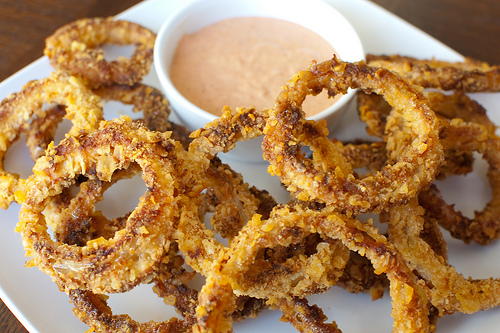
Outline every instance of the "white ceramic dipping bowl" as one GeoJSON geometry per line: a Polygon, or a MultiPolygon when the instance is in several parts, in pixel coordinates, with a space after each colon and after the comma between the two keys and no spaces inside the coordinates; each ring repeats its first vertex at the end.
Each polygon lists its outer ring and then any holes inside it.
{"type": "MultiPolygon", "coordinates": [[[[347,61],[358,61],[364,59],[364,51],[360,40],[356,32],[349,22],[335,9],[327,3],[320,0],[196,0],[171,15],[163,24],[158,32],[154,50],[154,66],[162,87],[175,113],[189,130],[194,130],[204,126],[208,122],[212,121],[218,117],[193,104],[178,91],[170,79],[169,70],[176,48],[183,35],[193,33],[206,26],[225,19],[236,17],[270,17],[289,21],[307,28],[319,35],[331,45],[341,59],[347,61]]],[[[227,154],[227,158],[248,162],[262,163],[261,139],[255,139],[238,143],[237,147],[227,154]]],[[[308,119],[317,120],[326,119],[330,128],[334,126],[334,121],[339,119],[354,94],[354,90],[350,90],[331,106],[308,119]]]]}

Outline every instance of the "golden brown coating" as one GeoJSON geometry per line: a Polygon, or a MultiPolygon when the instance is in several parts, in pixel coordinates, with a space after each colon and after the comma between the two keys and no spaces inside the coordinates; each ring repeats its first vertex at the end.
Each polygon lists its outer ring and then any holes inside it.
{"type": "MultiPolygon", "coordinates": [[[[43,104],[55,104],[64,105],[66,112],[64,117],[71,120],[73,125],[68,134],[75,136],[81,131],[89,131],[97,128],[102,116],[102,107],[99,98],[84,86],[80,80],[55,71],[47,78],[27,83],[22,90],[9,96],[0,103],[0,207],[6,209],[12,201],[17,201],[15,193],[22,190],[22,182],[17,174],[7,172],[3,167],[3,160],[8,149],[21,133],[29,124],[33,116],[44,117],[43,104]]],[[[38,155],[36,148],[33,155],[38,155]]]]}
{"type": "Polygon", "coordinates": [[[281,320],[289,322],[299,331],[305,333],[342,333],[335,322],[329,323],[325,323],[327,318],[319,307],[315,305],[309,305],[307,300],[295,297],[292,298],[272,299],[267,302],[275,307],[280,309],[283,313],[281,320]]]}
{"type": "MultiPolygon", "coordinates": [[[[266,191],[260,191],[244,182],[242,176],[234,171],[227,165],[214,158],[204,173],[202,169],[197,169],[198,174],[196,175],[198,183],[194,187],[199,191],[195,195],[191,194],[182,201],[179,221],[174,236],[179,245],[180,250],[184,254],[186,262],[199,273],[207,275],[219,253],[224,247],[215,237],[216,232],[225,238],[231,238],[235,236],[246,222],[256,213],[266,215],[275,204],[274,200],[266,191]],[[205,215],[210,212],[214,214],[209,218],[213,230],[206,227],[204,221],[205,215]]],[[[185,163],[187,169],[192,164],[192,160],[185,163]]]]}
{"type": "Polygon", "coordinates": [[[366,58],[367,64],[371,66],[386,68],[397,73],[410,82],[425,88],[438,88],[444,90],[460,90],[470,92],[490,91],[491,92],[500,91],[500,67],[487,64],[467,57],[463,62],[450,62],[435,60],[422,60],[414,58],[397,55],[376,55],[368,54],[366,58]]]}
{"type": "MultiPolygon", "coordinates": [[[[189,272],[185,269],[184,260],[181,254],[179,254],[177,245],[175,242],[171,244],[168,255],[161,261],[157,268],[153,281],[154,285],[153,290],[158,296],[162,297],[165,303],[174,306],[177,310],[190,325],[194,324],[196,321],[195,313],[198,302],[198,291],[188,286],[189,281],[198,273],[194,272],[189,272]]],[[[255,317],[265,306],[265,300],[258,299],[245,296],[240,296],[235,299],[235,308],[232,314],[232,320],[237,321],[247,318],[255,317]]]]}
{"type": "MultiPolygon", "coordinates": [[[[440,139],[445,150],[445,160],[440,169],[440,176],[451,174],[463,174],[472,171],[472,151],[480,152],[488,163],[489,167],[487,176],[492,190],[492,198],[483,210],[475,213],[474,218],[470,219],[466,217],[445,202],[435,186],[421,192],[419,197],[421,205],[426,209],[426,215],[431,219],[435,219],[441,226],[450,231],[453,236],[466,242],[474,241],[480,244],[487,244],[499,238],[500,232],[500,213],[498,209],[500,205],[500,139],[495,134],[496,127],[486,114],[484,108],[461,92],[456,92],[451,95],[446,95],[436,92],[429,92],[425,94],[432,108],[439,115],[441,120],[440,139]]],[[[358,97],[360,117],[367,123],[368,132],[379,136],[384,136],[385,118],[390,111],[390,107],[379,95],[359,93],[358,97]]],[[[364,155],[359,153],[350,153],[358,157],[364,155]]],[[[374,151],[369,156],[374,156],[378,152],[374,151]]],[[[359,149],[364,147],[359,145],[359,149]]]]}
{"type": "Polygon", "coordinates": [[[461,212],[456,210],[453,205],[447,204],[442,197],[437,187],[433,186],[419,194],[419,202],[426,210],[426,214],[437,220],[441,226],[450,231],[451,235],[456,238],[468,243],[472,241],[483,245],[488,244],[500,237],[500,138],[489,139],[486,143],[477,146],[476,151],[480,152],[489,165],[487,175],[492,191],[492,198],[481,211],[476,211],[473,218],[465,217],[461,212]]]}
{"type": "MultiPolygon", "coordinates": [[[[483,107],[463,93],[457,92],[451,95],[447,95],[437,92],[426,92],[425,96],[428,100],[431,108],[436,112],[440,120],[440,129],[439,136],[444,149],[445,157],[444,163],[440,169],[440,178],[450,174],[465,174],[471,172],[473,160],[472,152],[477,141],[486,141],[490,136],[494,136],[496,127],[487,116],[483,107]]],[[[386,119],[392,108],[381,96],[374,94],[366,94],[361,91],[358,95],[358,109],[360,117],[366,124],[368,133],[381,138],[385,138],[386,119]]]]}
{"type": "Polygon", "coordinates": [[[60,28],[47,38],[44,54],[49,57],[52,66],[69,74],[85,79],[90,87],[97,87],[103,85],[121,84],[132,85],[140,81],[149,71],[152,62],[155,34],[151,31],[142,26],[132,22],[110,18],[84,18],[68,24],[60,28]],[[98,48],[104,44],[127,45],[135,45],[135,50],[130,59],[122,57],[112,61],[106,61],[103,50],[98,48]]]}
{"type": "MultiPolygon", "coordinates": [[[[246,254],[254,252],[253,245],[265,246],[291,244],[311,234],[317,233],[326,241],[339,240],[349,249],[369,258],[373,265],[377,274],[386,273],[390,283],[390,291],[393,303],[394,332],[430,332],[432,328],[429,322],[429,306],[424,289],[402,259],[399,254],[385,238],[377,233],[373,226],[338,214],[327,208],[317,211],[304,208],[300,205],[279,206],[273,210],[269,219],[263,220],[256,214],[233,241],[229,250],[220,255],[200,294],[200,303],[196,311],[198,320],[197,331],[214,332],[220,327],[223,333],[231,328],[231,319],[227,315],[232,307],[229,297],[233,289],[236,293],[246,288],[247,272],[240,269],[253,263],[253,257],[246,254]]],[[[321,275],[325,267],[320,264],[316,266],[317,277],[321,275]]],[[[265,288],[261,292],[266,293],[265,288]]]]}
{"type": "Polygon", "coordinates": [[[372,171],[380,170],[387,162],[387,154],[385,142],[354,141],[354,142],[345,143],[343,146],[343,155],[352,166],[354,169],[361,168],[367,168],[372,171]]]}
{"type": "Polygon", "coordinates": [[[204,154],[210,157],[214,156],[218,153],[223,152],[227,152],[233,149],[237,142],[251,139],[262,135],[267,118],[267,111],[258,111],[252,108],[238,108],[234,114],[229,107],[225,107],[222,112],[221,116],[203,127],[191,133],[191,137],[193,141],[189,149],[191,152],[204,154]]]}
{"type": "Polygon", "coordinates": [[[182,257],[177,254],[177,247],[174,241],[170,246],[165,255],[155,269],[152,280],[154,292],[168,304],[175,306],[176,310],[183,316],[182,320],[175,318],[162,322],[151,321],[144,323],[137,322],[127,315],[113,315],[112,310],[107,303],[107,296],[96,294],[89,291],[79,290],[69,290],[69,299],[75,307],[73,311],[76,316],[90,327],[92,332],[101,333],[121,332],[134,333],[144,332],[155,333],[171,333],[188,332],[195,321],[194,313],[197,302],[197,292],[185,285],[192,277],[194,273],[188,272],[182,267],[183,263],[182,257]]]}
{"type": "Polygon", "coordinates": [[[263,142],[264,158],[270,162],[269,172],[278,176],[291,192],[301,200],[317,200],[334,206],[340,211],[361,212],[378,211],[409,199],[430,183],[434,179],[443,158],[443,154],[438,135],[438,120],[420,91],[389,71],[360,64],[344,63],[335,58],[312,66],[310,70],[298,72],[283,89],[274,108],[270,110],[263,142]],[[352,171],[352,167],[342,154],[342,144],[337,141],[332,142],[327,136],[327,130],[323,124],[305,120],[301,105],[308,94],[316,94],[326,88],[331,96],[346,92],[348,88],[358,88],[379,93],[394,107],[388,118],[388,130],[387,141],[388,163],[378,172],[370,174],[363,178],[356,178],[352,171]],[[312,159],[305,157],[301,147],[308,146],[313,152],[312,159]]]}
{"type": "Polygon", "coordinates": [[[163,132],[173,129],[168,119],[171,109],[168,101],[160,91],[154,87],[139,83],[130,86],[117,84],[98,88],[92,91],[104,100],[109,100],[118,101],[133,106],[133,112],[142,112],[146,127],[151,130],[156,131],[163,132]]]}
{"type": "MultiPolygon", "coordinates": [[[[442,121],[446,120],[450,121],[457,118],[462,119],[467,122],[475,123],[484,126],[489,135],[495,135],[496,127],[488,117],[484,108],[477,102],[472,99],[462,92],[456,90],[453,94],[448,95],[438,92],[423,92],[427,99],[432,110],[440,116],[442,121]]],[[[373,93],[369,94],[361,92],[357,93],[358,110],[361,120],[365,122],[367,126],[367,132],[371,135],[382,138],[385,136],[385,132],[386,120],[392,109],[392,107],[386,102],[382,96],[373,93]]]]}
{"type": "Polygon", "coordinates": [[[172,220],[176,213],[175,188],[175,151],[182,148],[163,134],[149,131],[127,118],[122,118],[113,122],[102,122],[98,131],[76,137],[69,137],[56,147],[49,147],[45,156],[38,159],[33,169],[34,173],[29,179],[17,229],[22,235],[27,256],[32,257],[30,264],[35,265],[51,276],[62,290],[83,289],[98,293],[126,291],[130,289],[149,276],[162,256],[173,232],[172,220]],[[83,247],[65,244],[52,240],[47,231],[47,225],[43,215],[44,203],[49,198],[59,195],[65,189],[75,183],[77,176],[82,175],[90,179],[110,181],[115,170],[126,169],[133,163],[137,163],[142,171],[144,181],[148,190],[141,198],[137,207],[128,217],[125,227],[114,234],[113,238],[105,239],[101,237],[87,242],[83,247]]]}
{"type": "Polygon", "coordinates": [[[104,295],[95,294],[89,291],[75,289],[69,292],[70,300],[75,307],[73,312],[81,321],[90,326],[93,331],[97,333],[186,333],[191,331],[191,326],[188,322],[174,318],[164,322],[153,322],[139,323],[134,320],[128,315],[114,315],[107,303],[107,297],[104,295]]]}
{"type": "Polygon", "coordinates": [[[115,183],[120,180],[132,177],[141,171],[137,164],[133,163],[126,169],[118,170],[112,176],[111,181],[105,182],[98,179],[90,179],[75,185],[79,186],[79,192],[72,198],[70,188],[66,188],[61,194],[48,200],[43,212],[47,224],[51,229],[56,240],[66,244],[73,245],[84,246],[87,242],[100,237],[107,239],[112,238],[115,233],[124,227],[130,212],[124,216],[116,218],[111,220],[105,217],[100,211],[96,211],[95,204],[103,199],[104,192],[115,183]]]}
{"type": "Polygon", "coordinates": [[[475,280],[463,277],[451,266],[447,264],[444,258],[437,254],[433,250],[420,236],[423,229],[424,221],[423,217],[424,211],[418,204],[417,199],[412,199],[408,204],[393,208],[387,214],[384,219],[389,225],[389,238],[410,268],[416,271],[421,278],[425,280],[430,292],[430,299],[441,315],[457,312],[472,313],[500,305],[500,279],[487,279],[475,280]]]}
{"type": "Polygon", "coordinates": [[[336,284],[352,293],[369,292],[373,300],[381,298],[389,284],[389,282],[384,274],[379,275],[375,274],[371,261],[355,252],[350,251],[350,256],[342,275],[336,284]]]}
{"type": "MultiPolygon", "coordinates": [[[[172,123],[168,120],[171,113],[171,109],[168,101],[160,91],[153,87],[139,83],[132,86],[122,85],[114,85],[102,87],[91,91],[104,100],[111,100],[116,101],[133,106],[133,112],[142,112],[144,123],[148,129],[161,132],[172,131],[172,138],[180,142],[186,147],[189,143],[189,133],[183,126],[172,123]]],[[[28,124],[24,126],[23,131],[27,137],[27,145],[34,160],[35,159],[42,156],[49,143],[54,140],[55,132],[59,124],[62,120],[65,114],[65,107],[61,105],[57,105],[45,111],[43,115],[38,115],[28,124]]]]}
{"type": "Polygon", "coordinates": [[[61,105],[55,105],[55,106],[47,110],[44,115],[35,116],[30,123],[23,127],[23,131],[26,136],[26,144],[30,152],[32,159],[35,160],[44,154],[47,147],[54,140],[57,128],[60,122],[63,120],[66,113],[65,107],[61,105]]]}

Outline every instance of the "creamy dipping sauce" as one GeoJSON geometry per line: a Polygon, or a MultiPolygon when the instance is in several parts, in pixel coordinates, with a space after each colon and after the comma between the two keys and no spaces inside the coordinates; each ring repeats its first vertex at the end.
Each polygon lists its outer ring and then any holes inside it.
{"type": "MultiPolygon", "coordinates": [[[[260,17],[239,17],[223,20],[205,27],[194,33],[185,35],[181,38],[174,55],[170,69],[170,78],[180,93],[190,101],[202,109],[216,115],[220,115],[223,106],[238,107],[254,107],[259,110],[273,107],[276,98],[281,88],[297,71],[305,69],[315,60],[321,61],[332,57],[334,50],[321,36],[300,25],[279,19],[260,17]]],[[[308,96],[303,107],[308,117],[325,109],[334,103],[337,98],[329,98],[324,90],[319,96],[308,96]]]]}

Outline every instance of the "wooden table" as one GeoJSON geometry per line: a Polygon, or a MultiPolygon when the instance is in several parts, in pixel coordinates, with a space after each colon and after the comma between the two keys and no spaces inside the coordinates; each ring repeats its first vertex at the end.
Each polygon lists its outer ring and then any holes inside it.
{"type": "MultiPolygon", "coordinates": [[[[140,1],[137,0],[123,0],[119,1],[103,0],[81,0],[77,1],[57,0],[0,0],[0,81],[6,78],[42,55],[44,38],[51,34],[57,27],[81,17],[108,16],[118,13],[140,1]]],[[[432,35],[462,54],[500,65],[500,49],[499,45],[500,27],[500,0],[479,0],[475,1],[465,0],[373,0],[373,1],[432,35]]],[[[0,333],[16,333],[27,332],[0,300],[0,333]]]]}

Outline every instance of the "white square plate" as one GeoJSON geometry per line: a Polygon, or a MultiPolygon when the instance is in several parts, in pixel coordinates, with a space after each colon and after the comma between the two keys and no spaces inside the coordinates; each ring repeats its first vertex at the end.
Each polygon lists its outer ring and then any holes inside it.
{"type": "MultiPolygon", "coordinates": [[[[83,332],[88,328],[74,317],[66,295],[60,292],[47,276],[35,268],[27,268],[23,266],[25,259],[19,234],[14,232],[19,207],[14,204],[6,211],[0,211],[0,297],[30,332],[48,332],[52,333],[83,332]]],[[[446,60],[461,60],[459,54],[394,15],[366,0],[329,0],[353,25],[360,35],[366,51],[370,53],[402,54],[425,58],[435,57],[446,60]]],[[[387,332],[391,331],[390,300],[386,295],[383,299],[373,302],[367,294],[353,295],[335,286],[329,293],[312,297],[311,301],[320,305],[329,317],[337,322],[344,332],[387,332]]],[[[465,245],[461,241],[452,240],[447,233],[451,263],[464,275],[477,278],[500,277],[500,268],[498,258],[500,251],[500,242],[484,247],[465,245]]],[[[475,173],[462,177],[451,177],[439,184],[447,200],[455,203],[465,214],[470,215],[475,210],[481,209],[491,194],[485,176],[485,164],[480,158],[475,167],[475,173]]],[[[112,296],[110,301],[115,313],[129,313],[139,321],[164,320],[175,314],[173,309],[164,305],[148,286],[139,286],[130,292],[112,296]]],[[[469,316],[458,314],[440,319],[437,332],[497,332],[500,325],[500,312],[498,308],[469,316]]],[[[182,0],[148,0],[117,16],[123,19],[134,21],[156,31],[167,16],[180,6],[187,3],[182,0]]],[[[0,84],[0,99],[19,89],[29,80],[47,76],[52,69],[45,57],[36,61],[0,84]]],[[[283,192],[277,179],[269,176],[262,165],[247,165],[230,161],[235,170],[242,172],[248,182],[262,188],[267,189],[279,199],[285,200],[286,196],[283,192]]],[[[257,319],[247,320],[234,326],[237,332],[288,332],[294,330],[290,325],[279,321],[280,314],[276,311],[264,311],[257,319]]],[[[138,197],[123,196],[138,187],[140,180],[127,183],[129,190],[114,191],[105,198],[108,212],[113,210],[115,206],[125,211],[124,205],[134,207],[138,197]]],[[[350,112],[340,123],[336,136],[345,139],[365,136],[364,127],[357,119],[356,112],[350,112]]],[[[500,113],[496,112],[500,105],[500,94],[473,94],[475,98],[489,110],[489,115],[496,123],[500,124],[500,113]]],[[[23,148],[13,148],[9,164],[29,171],[32,163],[23,148]]],[[[144,82],[159,87],[155,74],[150,72],[144,82]]],[[[121,113],[119,105],[109,105],[106,111],[109,119],[110,114],[121,113]]]]}

